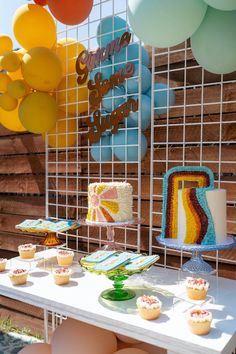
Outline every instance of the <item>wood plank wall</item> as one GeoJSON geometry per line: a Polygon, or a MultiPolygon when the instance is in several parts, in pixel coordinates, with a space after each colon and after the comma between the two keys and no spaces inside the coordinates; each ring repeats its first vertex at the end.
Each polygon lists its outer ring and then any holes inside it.
{"type": "MultiPolygon", "coordinates": [[[[10,258],[15,255],[19,244],[30,242],[38,243],[42,239],[39,235],[19,233],[15,229],[16,224],[27,218],[35,218],[44,217],[45,213],[45,148],[43,138],[29,133],[13,133],[0,126],[0,257],[6,256],[10,258]]],[[[198,144],[201,133],[204,137],[204,141],[209,142],[203,149],[204,160],[217,161],[219,152],[219,105],[204,106],[204,122],[213,123],[205,126],[203,133],[200,126],[190,124],[200,122],[199,107],[192,106],[186,110],[189,125],[186,126],[186,137],[189,142],[185,150],[185,159],[197,160],[199,155],[199,148],[198,144]]],[[[235,162],[236,150],[235,140],[236,136],[236,103],[229,103],[223,105],[223,122],[227,120],[227,124],[222,124],[221,139],[228,144],[222,145],[222,160],[232,161],[232,164],[224,163],[220,166],[226,180],[231,181],[236,181],[236,166],[235,162]]],[[[30,327],[33,322],[37,324],[37,331],[42,333],[42,312],[32,307],[19,306],[16,302],[0,298],[2,307],[0,311],[1,316],[12,316],[20,323],[30,327]]],[[[173,125],[169,127],[168,138],[172,144],[169,150],[169,159],[174,161],[173,166],[178,165],[182,158],[182,150],[178,143],[182,142],[183,130],[182,108],[175,108],[170,111],[170,118],[173,125]]],[[[149,216],[149,185],[150,163],[150,150],[142,164],[142,215],[143,219],[142,232],[142,249],[147,248],[149,216]]],[[[166,118],[158,119],[159,129],[154,133],[159,147],[155,151],[155,159],[160,160],[155,167],[157,173],[163,173],[166,167],[165,160],[165,147],[160,145],[166,140],[166,118]]],[[[188,104],[201,102],[201,87],[189,88],[186,98],[188,104]]],[[[224,85],[223,98],[226,102],[236,100],[236,83],[224,85]]],[[[205,89],[204,94],[208,103],[219,99],[219,88],[213,85],[205,89]]],[[[236,279],[235,266],[223,263],[220,267],[220,275],[236,279]]],[[[76,201],[75,194],[77,186],[76,179],[71,177],[68,188],[72,193],[66,193],[72,206],[76,201]]],[[[76,154],[72,150],[67,157],[72,162],[69,166],[67,172],[72,176],[79,171],[76,163],[76,154]]],[[[170,79],[174,87],[183,85],[183,69],[172,73],[170,79]]],[[[199,84],[201,72],[198,68],[194,68],[188,76],[188,84],[199,84]]],[[[169,58],[172,66],[177,68],[183,66],[183,53],[179,52],[169,58]]],[[[160,72],[167,67],[167,56],[163,55],[157,58],[156,66],[160,72]]],[[[236,200],[236,189],[234,184],[226,185],[229,200],[236,200]]],[[[236,206],[230,203],[227,210],[229,219],[236,220],[236,206]]],[[[204,82],[215,82],[220,78],[206,72],[204,82]]],[[[118,162],[115,166],[115,172],[117,176],[122,176],[124,164],[118,162]]],[[[96,178],[99,170],[98,165],[95,163],[90,166],[90,174],[96,178]]],[[[222,255],[232,261],[236,259],[236,251],[228,251],[222,255]]],[[[176,104],[183,104],[183,92],[179,89],[176,93],[176,104]]],[[[102,166],[102,173],[109,176],[110,170],[109,163],[102,166]]],[[[187,53],[187,66],[195,65],[192,55],[187,53]]],[[[236,234],[236,225],[230,222],[227,229],[231,233],[236,234]]],[[[154,187],[155,194],[161,194],[161,184],[157,181],[154,187]]],[[[216,174],[218,171],[218,163],[209,163],[208,165],[216,174]]],[[[79,170],[82,175],[87,173],[87,164],[82,164],[79,170]]],[[[156,210],[161,210],[161,202],[158,197],[154,201],[156,210]]],[[[87,182],[82,180],[80,186],[82,191],[87,192],[87,182]]],[[[173,256],[169,256],[171,265],[178,265],[178,260],[173,256]]],[[[154,217],[154,227],[160,227],[160,217],[154,217]]],[[[65,171],[65,165],[61,163],[58,173],[63,175],[65,171]]],[[[65,179],[60,178],[60,190],[65,189],[65,179]]],[[[50,185],[54,190],[56,181],[53,177],[49,179],[50,185]]],[[[156,80],[165,82],[165,75],[159,74],[156,80]]],[[[75,208],[70,208],[70,217],[76,217],[75,208]]],[[[225,77],[229,80],[236,80],[236,73],[225,77]]],[[[132,165],[128,167],[129,173],[135,173],[136,169],[132,165]]],[[[60,153],[59,158],[61,162],[65,161],[64,153],[60,153]]],[[[49,155],[50,161],[54,161],[55,157],[53,153],[49,155]]],[[[50,170],[51,174],[56,173],[52,163],[50,170]]],[[[96,230],[91,230],[91,236],[96,237],[96,230]]],[[[81,159],[87,159],[86,153],[81,154],[81,159]]],[[[145,133],[150,143],[149,132],[145,133]]],[[[138,187],[134,184],[134,194],[138,187]]],[[[65,198],[62,191],[60,198],[65,198]]],[[[131,235],[130,242],[135,242],[131,235]]],[[[82,203],[86,203],[85,196],[82,203]]],[[[62,209],[61,214],[66,215],[62,209]]]]}

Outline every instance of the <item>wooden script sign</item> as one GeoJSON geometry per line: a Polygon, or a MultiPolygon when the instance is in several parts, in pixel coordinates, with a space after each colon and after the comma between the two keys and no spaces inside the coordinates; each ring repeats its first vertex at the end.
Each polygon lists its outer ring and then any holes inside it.
{"type": "MultiPolygon", "coordinates": [[[[128,117],[131,111],[136,112],[138,109],[138,100],[131,98],[108,114],[104,117],[99,109],[103,97],[111,90],[115,87],[123,84],[126,79],[132,77],[134,73],[134,65],[128,61],[123,69],[122,68],[111,75],[109,79],[103,79],[103,76],[101,72],[96,73],[94,80],[88,80],[88,89],[90,90],[89,99],[89,106],[91,111],[93,111],[93,117],[88,117],[87,122],[89,128],[88,137],[91,143],[95,143],[99,141],[103,132],[110,128],[113,135],[117,132],[119,124],[123,119],[128,117]]],[[[76,69],[78,76],[77,83],[81,85],[87,82],[89,74],[100,62],[102,62],[129,45],[131,38],[131,33],[125,32],[122,36],[117,38],[109,43],[106,47],[99,48],[94,52],[89,52],[85,49],[78,57],[76,63],[76,69]]]]}

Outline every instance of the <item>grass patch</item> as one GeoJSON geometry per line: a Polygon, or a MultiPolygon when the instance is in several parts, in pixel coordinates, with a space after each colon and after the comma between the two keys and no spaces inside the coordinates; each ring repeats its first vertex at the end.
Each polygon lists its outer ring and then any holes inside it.
{"type": "Polygon", "coordinates": [[[43,338],[41,335],[37,334],[32,334],[31,330],[27,328],[23,327],[24,328],[20,328],[16,326],[10,317],[6,318],[1,318],[0,316],[0,331],[4,332],[5,333],[13,332],[16,333],[23,335],[31,336],[39,340],[43,340],[43,338]]]}

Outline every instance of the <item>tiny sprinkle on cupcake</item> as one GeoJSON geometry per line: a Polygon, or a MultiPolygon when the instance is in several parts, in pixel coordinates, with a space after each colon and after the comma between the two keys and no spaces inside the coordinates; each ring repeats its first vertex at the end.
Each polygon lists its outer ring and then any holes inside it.
{"type": "Polygon", "coordinates": [[[156,296],[150,295],[152,296],[144,295],[138,298],[136,303],[138,308],[138,312],[140,316],[144,319],[148,320],[152,320],[157,319],[160,315],[162,303],[161,302],[156,296]]]}

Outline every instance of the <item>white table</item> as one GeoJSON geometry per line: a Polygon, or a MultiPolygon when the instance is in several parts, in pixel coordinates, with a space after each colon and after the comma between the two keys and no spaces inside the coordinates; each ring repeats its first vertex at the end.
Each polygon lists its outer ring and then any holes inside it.
{"type": "MultiPolygon", "coordinates": [[[[43,270],[36,269],[31,271],[27,284],[22,286],[12,286],[8,277],[7,273],[0,273],[0,294],[18,300],[37,306],[45,310],[58,313],[106,329],[167,349],[168,353],[195,354],[199,353],[210,354],[231,354],[236,347],[236,281],[220,278],[212,277],[210,293],[215,297],[216,303],[207,303],[206,307],[212,311],[213,315],[212,331],[206,336],[198,336],[191,334],[187,326],[183,310],[187,304],[182,301],[173,307],[173,298],[167,298],[162,295],[158,296],[163,302],[163,311],[160,318],[154,321],[146,321],[139,317],[136,311],[135,299],[121,302],[110,302],[99,298],[100,293],[111,286],[111,281],[104,276],[83,272],[79,268],[71,280],[70,284],[62,286],[55,285],[51,274],[43,270]]],[[[138,295],[153,292],[156,286],[170,292],[177,293],[184,291],[184,287],[179,284],[177,271],[157,267],[153,267],[150,271],[142,275],[131,277],[128,281],[129,285],[136,285],[138,295]],[[144,289],[143,285],[151,284],[155,287],[151,290],[144,289]]]]}

